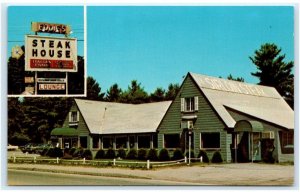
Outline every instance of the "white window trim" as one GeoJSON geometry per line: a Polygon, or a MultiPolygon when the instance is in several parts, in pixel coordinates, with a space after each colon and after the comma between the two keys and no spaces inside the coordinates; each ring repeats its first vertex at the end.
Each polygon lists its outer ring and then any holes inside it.
{"type": "Polygon", "coordinates": [[[69,114],[69,123],[78,123],[79,121],[79,111],[70,111],[69,114]],[[77,112],[76,121],[74,121],[72,117],[72,113],[75,113],[73,112],[77,112]]]}
{"type": "MultiPolygon", "coordinates": [[[[199,101],[198,96],[194,96],[196,97],[182,97],[181,100],[181,112],[194,112],[199,110],[199,101]],[[192,110],[187,110],[187,99],[191,99],[194,98],[194,104],[193,108],[195,109],[192,110]]],[[[192,106],[189,107],[192,108],[192,106]]]]}

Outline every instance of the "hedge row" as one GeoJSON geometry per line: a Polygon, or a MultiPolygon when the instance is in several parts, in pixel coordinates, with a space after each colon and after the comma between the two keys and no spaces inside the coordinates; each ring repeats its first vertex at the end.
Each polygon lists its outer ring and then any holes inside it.
{"type": "MultiPolygon", "coordinates": [[[[177,160],[182,159],[186,156],[189,156],[188,150],[184,155],[180,149],[176,149],[173,154],[171,158],[168,149],[161,149],[157,155],[157,149],[152,149],[148,150],[144,149],[138,149],[140,150],[131,149],[127,154],[124,149],[120,149],[116,151],[112,149],[108,149],[105,153],[105,151],[101,149],[96,152],[95,159],[111,159],[115,158],[130,159],[134,160],[138,159],[139,160],[162,161],[177,160]]],[[[51,148],[47,149],[44,149],[41,155],[45,156],[54,157],[61,157],[65,159],[82,158],[89,160],[93,160],[92,152],[87,149],[85,150],[81,148],[77,148],[65,149],[64,151],[59,148],[51,148]]],[[[214,163],[222,163],[223,161],[222,157],[220,152],[216,151],[213,155],[211,162],[214,163]]],[[[206,163],[210,162],[206,152],[201,150],[197,158],[202,157],[202,161],[206,163]]],[[[194,152],[191,150],[191,158],[195,158],[194,152]]]]}

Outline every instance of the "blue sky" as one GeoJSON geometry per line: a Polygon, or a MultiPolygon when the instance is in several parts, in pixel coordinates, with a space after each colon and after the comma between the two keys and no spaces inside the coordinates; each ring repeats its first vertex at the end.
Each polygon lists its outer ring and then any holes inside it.
{"type": "MultiPolygon", "coordinates": [[[[226,78],[230,73],[235,77],[243,77],[246,82],[257,83],[257,79],[249,74],[257,70],[248,58],[264,43],[269,42],[277,44],[286,55],[286,61],[294,60],[293,13],[293,7],[249,7],[243,6],[235,7],[183,6],[161,7],[119,6],[115,7],[109,6],[87,6],[87,13],[87,73],[98,81],[104,93],[113,83],[118,83],[123,90],[127,88],[133,78],[139,81],[147,92],[152,92],[158,87],[166,88],[171,83],[181,83],[187,72],[191,72],[226,78]]],[[[8,8],[8,56],[10,56],[11,48],[16,45],[24,45],[24,34],[32,34],[30,27],[30,21],[39,21],[68,24],[72,26],[73,32],[72,37],[84,40],[83,6],[62,6],[58,7],[44,6],[13,6],[8,8]]],[[[78,41],[78,54],[83,55],[84,41],[78,41]]]]}
{"type": "Polygon", "coordinates": [[[237,7],[146,7],[133,6],[113,7],[108,6],[100,7],[87,7],[87,21],[88,75],[93,76],[99,83],[102,88],[102,92],[107,90],[114,83],[118,83],[122,89],[126,89],[133,78],[139,81],[147,92],[153,92],[158,86],[166,89],[169,83],[181,83],[187,72],[226,77],[231,74],[235,77],[243,77],[248,83],[258,83],[257,79],[249,74],[257,70],[248,57],[253,55],[255,50],[265,43],[274,43],[282,49],[282,53],[286,54],[286,61],[294,60],[294,39],[293,35],[294,27],[293,7],[247,7],[243,6],[237,7]]]}
{"type": "MultiPolygon", "coordinates": [[[[8,41],[8,48],[7,46],[8,58],[11,54],[11,50],[13,46],[18,45],[24,45],[24,39],[26,34],[34,34],[31,30],[31,21],[38,22],[58,23],[71,25],[73,33],[69,37],[76,37],[79,41],[77,42],[78,50],[78,54],[82,56],[84,55],[84,41],[80,41],[84,39],[84,10],[83,6],[9,6],[8,9],[7,21],[8,35],[7,33],[8,41]]],[[[39,35],[44,36],[61,36],[63,35],[48,34],[44,34],[40,33],[39,35]]]]}

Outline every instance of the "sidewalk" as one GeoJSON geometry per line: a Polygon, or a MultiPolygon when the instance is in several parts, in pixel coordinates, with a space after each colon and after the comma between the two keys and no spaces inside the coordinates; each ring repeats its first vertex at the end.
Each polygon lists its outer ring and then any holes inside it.
{"type": "Polygon", "coordinates": [[[294,180],[294,166],[288,165],[258,164],[255,163],[208,165],[203,167],[198,165],[187,167],[171,167],[148,170],[144,170],[112,167],[102,168],[78,166],[51,165],[31,164],[14,164],[8,163],[8,169],[19,169],[37,171],[41,171],[61,173],[79,174],[100,176],[115,177],[149,179],[172,181],[188,182],[192,185],[196,183],[205,183],[209,185],[263,185],[263,186],[267,185],[278,186],[278,185],[289,186],[293,184],[294,180]]]}

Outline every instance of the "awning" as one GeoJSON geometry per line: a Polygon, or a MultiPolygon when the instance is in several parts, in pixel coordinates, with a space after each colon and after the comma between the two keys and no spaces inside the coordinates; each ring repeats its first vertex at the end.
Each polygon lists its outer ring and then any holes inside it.
{"type": "Polygon", "coordinates": [[[51,131],[51,136],[78,136],[78,132],[77,129],[65,127],[61,128],[56,128],[51,131]]]}
{"type": "Polygon", "coordinates": [[[234,132],[263,132],[263,127],[262,123],[261,123],[257,121],[239,120],[241,121],[236,122],[235,126],[234,127],[234,132]]]}

